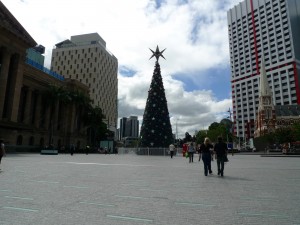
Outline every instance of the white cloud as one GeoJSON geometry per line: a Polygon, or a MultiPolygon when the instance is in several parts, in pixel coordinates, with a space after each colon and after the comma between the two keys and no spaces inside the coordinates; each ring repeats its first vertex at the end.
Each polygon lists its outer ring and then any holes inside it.
{"type": "MultiPolygon", "coordinates": [[[[167,48],[164,54],[166,60],[160,59],[161,70],[174,132],[176,121],[180,138],[187,131],[192,133],[207,126],[214,121],[219,122],[231,105],[231,98],[227,97],[220,101],[214,95],[214,90],[186,91],[185,84],[171,77],[176,73],[183,77],[189,77],[195,82],[208,82],[209,76],[205,73],[208,69],[225,68],[229,63],[229,52],[227,28],[227,10],[237,4],[240,0],[191,0],[187,1],[171,0],[165,0],[158,10],[155,6],[155,0],[52,0],[1,0],[5,5],[36,41],[46,47],[46,66],[50,65],[52,47],[57,43],[69,38],[73,35],[98,32],[107,43],[107,48],[118,58],[119,66],[124,66],[136,72],[132,77],[124,77],[119,73],[119,116],[137,115],[142,118],[143,113],[154,68],[154,60],[149,60],[151,53],[148,48],[155,50],[157,44],[161,49],[167,48]]],[[[227,90],[223,95],[228,96],[227,90]]],[[[230,73],[223,75],[230,77],[230,73]]]]}

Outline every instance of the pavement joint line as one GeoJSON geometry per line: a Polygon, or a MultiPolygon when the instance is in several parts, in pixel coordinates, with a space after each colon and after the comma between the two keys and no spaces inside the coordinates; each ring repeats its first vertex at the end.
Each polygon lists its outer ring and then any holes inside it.
{"type": "Polygon", "coordinates": [[[146,165],[130,164],[116,164],[110,163],[112,164],[102,163],[87,163],[71,162],[64,162],[69,164],[88,165],[94,165],[109,166],[122,166],[137,167],[158,167],[155,165],[146,165]]]}
{"type": "Polygon", "coordinates": [[[252,201],[250,200],[255,201],[276,201],[280,200],[276,198],[260,197],[250,197],[252,198],[248,197],[243,197],[239,199],[244,200],[248,200],[252,201]]]}
{"type": "Polygon", "coordinates": [[[120,184],[123,186],[130,186],[143,187],[148,187],[149,185],[135,184],[120,184]]]}
{"type": "Polygon", "coordinates": [[[15,196],[4,196],[2,197],[14,199],[27,200],[35,200],[32,198],[21,197],[15,196]]]}
{"type": "Polygon", "coordinates": [[[66,185],[62,187],[67,188],[72,188],[85,189],[89,187],[85,186],[68,186],[66,185]]]}
{"type": "Polygon", "coordinates": [[[131,196],[119,195],[115,195],[115,197],[127,198],[136,199],[150,199],[146,197],[135,196],[131,196]]]}
{"type": "Polygon", "coordinates": [[[163,190],[153,189],[143,188],[138,190],[147,191],[160,192],[167,192],[167,190],[163,190]]]}
{"type": "Polygon", "coordinates": [[[36,180],[32,180],[32,182],[43,183],[50,183],[55,184],[60,183],[55,181],[50,181],[36,180]]]}
{"type": "Polygon", "coordinates": [[[85,202],[78,202],[81,204],[95,205],[99,206],[108,207],[116,207],[116,205],[110,204],[97,203],[91,202],[87,202],[83,201],[85,202]]]}
{"type": "Polygon", "coordinates": [[[12,192],[9,190],[2,189],[1,191],[0,189],[0,192],[12,192]]]}
{"type": "Polygon", "coordinates": [[[242,216],[257,217],[268,217],[283,218],[289,218],[289,216],[285,215],[273,214],[263,213],[259,213],[243,212],[238,212],[237,214],[242,216]]]}
{"type": "Polygon", "coordinates": [[[148,219],[135,217],[122,216],[110,215],[106,215],[107,217],[112,218],[126,220],[131,220],[145,222],[153,222],[153,221],[152,219],[148,219]]]}
{"type": "Polygon", "coordinates": [[[40,211],[36,209],[31,209],[25,208],[13,207],[5,206],[1,208],[5,209],[20,210],[21,211],[36,212],[40,211]]]}
{"type": "Polygon", "coordinates": [[[217,205],[209,204],[198,203],[186,202],[175,202],[176,205],[184,205],[197,206],[210,207],[214,207],[217,205]]]}

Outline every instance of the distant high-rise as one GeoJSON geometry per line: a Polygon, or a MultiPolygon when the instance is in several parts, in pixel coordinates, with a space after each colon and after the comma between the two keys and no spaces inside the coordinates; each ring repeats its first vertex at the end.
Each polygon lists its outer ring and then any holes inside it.
{"type": "Polygon", "coordinates": [[[125,136],[126,138],[125,132],[127,119],[128,118],[124,117],[120,119],[120,127],[119,136],[119,140],[122,140],[125,136]]]}
{"type": "Polygon", "coordinates": [[[120,131],[119,135],[120,139],[121,140],[126,137],[135,137],[137,138],[139,134],[139,124],[138,117],[136,116],[131,116],[128,118],[124,117],[120,119],[120,131]]]}
{"type": "Polygon", "coordinates": [[[51,69],[67,78],[75,79],[78,80],[89,87],[91,98],[94,106],[98,106],[102,109],[109,127],[116,131],[117,121],[117,106],[118,84],[117,74],[118,70],[118,61],[116,57],[106,49],[106,42],[102,39],[98,33],[92,33],[81,35],[71,36],[71,40],[66,40],[56,44],[54,49],[52,51],[51,69]]]}
{"type": "Polygon", "coordinates": [[[259,100],[259,92],[260,67],[263,56],[265,60],[267,79],[273,95],[273,105],[300,105],[300,80],[299,76],[300,72],[300,1],[290,0],[245,0],[229,10],[227,15],[230,51],[232,96],[233,106],[234,131],[237,136],[248,138],[253,137],[254,129],[254,122],[258,108],[259,100]]]}
{"type": "Polygon", "coordinates": [[[43,54],[45,53],[45,47],[41,45],[38,45],[32,48],[27,49],[26,52],[26,58],[42,66],[44,66],[44,62],[45,58],[43,54]]]}

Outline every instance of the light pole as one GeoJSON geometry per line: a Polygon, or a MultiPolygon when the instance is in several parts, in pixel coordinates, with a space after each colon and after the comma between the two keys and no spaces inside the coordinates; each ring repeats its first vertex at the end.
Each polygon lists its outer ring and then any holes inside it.
{"type": "Polygon", "coordinates": [[[176,121],[176,138],[178,141],[178,122],[179,118],[177,118],[176,121]]]}
{"type": "Polygon", "coordinates": [[[177,156],[178,146],[178,122],[179,118],[176,118],[176,154],[177,156]]]}
{"type": "MultiPolygon", "coordinates": [[[[230,107],[228,111],[227,111],[229,114],[229,116],[227,117],[230,121],[230,125],[229,129],[227,133],[227,146],[228,144],[228,134],[229,132],[232,133],[232,113],[230,107]]],[[[232,146],[232,156],[233,154],[233,144],[232,146]]]]}
{"type": "Polygon", "coordinates": [[[238,150],[242,149],[241,148],[240,142],[239,129],[239,123],[242,122],[238,119],[236,119],[237,123],[238,123],[237,130],[237,135],[239,143],[238,144],[239,149],[238,150]]]}

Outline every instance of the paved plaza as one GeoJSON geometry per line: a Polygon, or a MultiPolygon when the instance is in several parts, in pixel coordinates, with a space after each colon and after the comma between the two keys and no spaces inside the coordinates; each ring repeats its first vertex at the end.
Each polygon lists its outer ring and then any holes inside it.
{"type": "Polygon", "coordinates": [[[258,155],[245,155],[237,154],[229,157],[229,161],[225,167],[225,173],[223,178],[216,175],[216,161],[212,162],[214,175],[204,177],[203,162],[198,162],[197,157],[194,163],[188,163],[187,159],[177,156],[172,159],[164,156],[110,155],[91,154],[57,155],[22,154],[10,154],[2,160],[2,169],[0,173],[0,225],[7,225],[130,225],[150,224],[161,225],[203,225],[264,224],[273,225],[300,224],[300,158],[293,157],[262,157],[258,155]]]}

